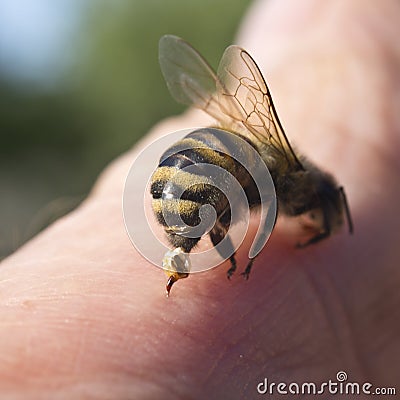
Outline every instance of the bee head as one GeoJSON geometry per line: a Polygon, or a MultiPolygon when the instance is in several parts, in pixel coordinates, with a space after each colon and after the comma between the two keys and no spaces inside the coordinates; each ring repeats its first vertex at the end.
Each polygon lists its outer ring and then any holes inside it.
{"type": "Polygon", "coordinates": [[[320,210],[323,221],[323,228],[328,231],[334,231],[342,225],[346,218],[350,234],[353,232],[353,225],[345,193],[343,187],[337,185],[337,184],[333,177],[329,174],[318,171],[318,174],[312,173],[315,186],[315,200],[318,205],[317,208],[320,210]]]}

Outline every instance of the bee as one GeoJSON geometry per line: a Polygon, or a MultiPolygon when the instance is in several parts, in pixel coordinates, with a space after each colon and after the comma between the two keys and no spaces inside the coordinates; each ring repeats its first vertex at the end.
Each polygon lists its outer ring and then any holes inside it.
{"type": "MultiPolygon", "coordinates": [[[[309,160],[294,150],[287,138],[273,102],[270,91],[259,68],[247,51],[237,46],[230,46],[225,50],[216,73],[196,50],[181,38],[171,35],[165,35],[159,41],[159,60],[162,72],[172,97],[178,102],[202,109],[216,120],[219,128],[229,133],[233,144],[236,137],[245,139],[258,153],[268,168],[275,187],[278,213],[293,217],[304,215],[310,217],[306,227],[311,236],[297,247],[305,247],[319,242],[338,230],[346,217],[349,231],[353,233],[353,225],[344,189],[337,184],[333,176],[321,170],[309,160]]],[[[220,141],[210,129],[204,128],[192,132],[165,152],[151,180],[152,207],[158,222],[163,225],[169,242],[175,249],[165,255],[163,265],[168,274],[167,295],[176,281],[189,275],[187,256],[201,238],[201,234],[196,237],[187,237],[179,226],[167,224],[164,214],[177,215],[189,226],[197,226],[200,220],[199,211],[202,205],[208,203],[214,207],[217,217],[215,225],[208,233],[214,246],[227,237],[230,267],[226,273],[229,279],[236,270],[235,252],[227,234],[230,224],[231,211],[227,196],[211,183],[207,175],[188,173],[181,174],[179,179],[171,179],[177,172],[190,165],[206,163],[222,167],[235,176],[244,190],[250,210],[257,210],[261,203],[254,181],[247,171],[228,155],[217,151],[209,144],[220,141]],[[176,186],[180,186],[181,192],[186,188],[185,195],[178,198],[174,195],[176,186]]],[[[255,257],[250,259],[242,275],[248,279],[255,257]]]]}

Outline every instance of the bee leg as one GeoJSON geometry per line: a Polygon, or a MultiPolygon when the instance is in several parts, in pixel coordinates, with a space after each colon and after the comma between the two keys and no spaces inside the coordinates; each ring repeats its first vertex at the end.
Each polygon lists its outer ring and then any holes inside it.
{"type": "Polygon", "coordinates": [[[235,257],[235,253],[229,258],[231,263],[231,267],[228,269],[227,273],[227,277],[229,280],[235,271],[236,271],[237,265],[235,257]]]}
{"type": "Polygon", "coordinates": [[[230,262],[231,262],[231,266],[226,273],[229,280],[235,271],[237,266],[235,256],[235,250],[229,235],[227,235],[227,228],[220,224],[218,224],[211,230],[209,234],[212,242],[215,247],[222,258],[225,259],[229,258],[230,262]],[[218,246],[218,245],[225,237],[225,242],[223,246],[218,246]]]}
{"type": "Polygon", "coordinates": [[[244,278],[244,279],[248,280],[250,274],[251,268],[252,270],[253,263],[255,259],[255,257],[250,259],[249,260],[249,261],[244,272],[241,273],[241,274],[244,278]]]}
{"type": "Polygon", "coordinates": [[[270,206],[268,210],[266,218],[264,222],[262,231],[258,237],[257,236],[254,248],[259,249],[257,254],[253,258],[249,258],[249,260],[245,270],[241,274],[244,278],[244,279],[248,280],[255,259],[265,244],[268,236],[274,227],[276,223],[276,207],[270,206]]]}

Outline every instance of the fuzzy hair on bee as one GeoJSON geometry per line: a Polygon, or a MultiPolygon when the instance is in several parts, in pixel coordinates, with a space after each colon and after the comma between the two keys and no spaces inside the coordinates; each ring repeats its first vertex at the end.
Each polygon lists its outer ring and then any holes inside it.
{"type": "MultiPolygon", "coordinates": [[[[304,247],[326,238],[341,227],[346,218],[350,234],[354,230],[344,190],[336,181],[332,175],[323,171],[292,148],[279,119],[268,87],[255,61],[245,50],[237,46],[229,46],[224,53],[216,73],[196,50],[181,38],[171,35],[165,35],[159,41],[159,62],[170,93],[177,102],[200,108],[214,118],[219,128],[227,132],[227,139],[222,140],[214,134],[212,129],[206,128],[195,130],[166,150],[151,180],[152,207],[157,220],[164,228],[169,242],[175,249],[174,256],[165,256],[168,269],[167,295],[176,281],[189,275],[190,271],[180,269],[177,254],[189,254],[206,232],[199,232],[197,237],[186,236],[184,227],[177,225],[171,226],[165,219],[180,217],[186,226],[195,227],[201,222],[200,209],[207,203],[215,210],[217,221],[208,234],[215,247],[224,239],[228,239],[228,245],[221,255],[224,259],[229,258],[231,265],[227,273],[229,279],[236,270],[235,250],[228,236],[231,219],[231,211],[228,198],[200,165],[212,165],[222,168],[234,176],[243,188],[250,210],[256,210],[261,204],[259,191],[251,174],[236,160],[230,156],[232,149],[240,151],[238,138],[249,143],[261,157],[270,172],[275,188],[279,213],[294,217],[307,214],[312,218],[311,237],[297,246],[304,247]],[[191,166],[200,166],[195,172],[186,170],[191,166]],[[219,148],[227,151],[216,150],[216,142],[219,148]]],[[[249,261],[242,275],[248,279],[254,260],[254,256],[249,261]]]]}

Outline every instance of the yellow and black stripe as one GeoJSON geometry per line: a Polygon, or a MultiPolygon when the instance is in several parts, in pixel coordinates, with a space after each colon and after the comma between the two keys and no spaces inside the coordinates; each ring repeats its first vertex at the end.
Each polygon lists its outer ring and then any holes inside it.
{"type": "Polygon", "coordinates": [[[217,137],[211,129],[205,128],[194,131],[173,145],[161,156],[159,165],[152,177],[151,183],[152,207],[158,222],[164,226],[169,240],[174,247],[182,247],[187,253],[194,247],[200,238],[188,238],[182,235],[179,227],[171,227],[166,223],[165,218],[170,221],[169,217],[179,216],[186,225],[194,227],[200,223],[199,211],[202,205],[209,204],[213,207],[221,224],[228,228],[230,223],[230,209],[228,199],[207,171],[208,165],[214,165],[221,168],[236,177],[246,192],[246,187],[252,179],[239,163],[229,155],[233,150],[240,151],[238,139],[236,134],[217,137]],[[189,172],[184,170],[188,167],[189,172]]]}

